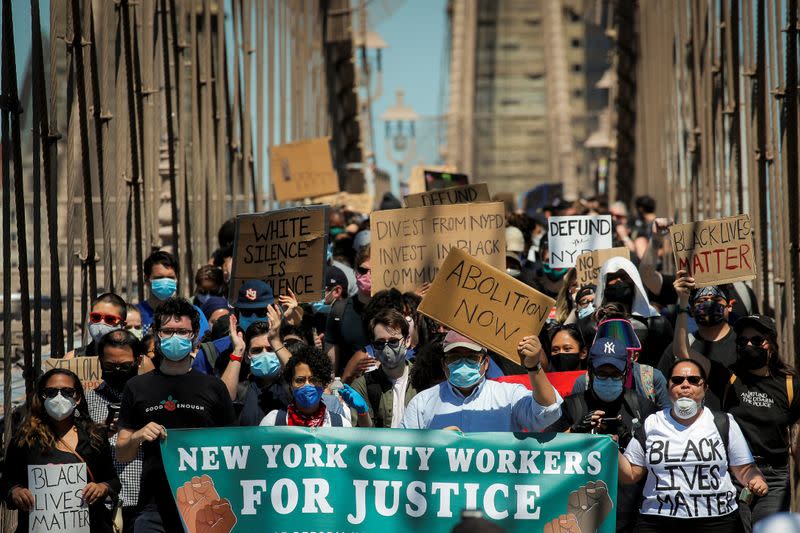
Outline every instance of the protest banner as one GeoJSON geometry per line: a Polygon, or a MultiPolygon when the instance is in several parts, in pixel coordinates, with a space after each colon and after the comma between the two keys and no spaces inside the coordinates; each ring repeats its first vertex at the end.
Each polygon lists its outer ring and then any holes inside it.
{"type": "Polygon", "coordinates": [[[371,219],[371,239],[372,294],[384,289],[395,288],[401,291],[412,291],[433,280],[451,248],[462,248],[471,255],[499,268],[505,268],[505,221],[503,204],[491,203],[464,204],[378,211],[373,213],[371,219]]]}
{"type": "Polygon", "coordinates": [[[484,183],[460,186],[430,191],[424,193],[410,194],[405,197],[405,204],[407,208],[425,207],[437,205],[448,205],[477,202],[487,202],[491,201],[488,189],[488,185],[484,183]]]}
{"type": "Polygon", "coordinates": [[[579,286],[590,284],[596,284],[599,276],[599,272],[603,264],[609,259],[613,257],[623,257],[630,260],[630,253],[628,249],[624,247],[617,247],[581,253],[576,259],[577,282],[579,286]]]}
{"type": "Polygon", "coordinates": [[[552,268],[569,268],[575,266],[577,255],[590,251],[612,248],[612,225],[610,215],[598,215],[596,216],[553,216],[548,218],[549,258],[549,263],[552,268]]]}
{"type": "Polygon", "coordinates": [[[328,206],[309,206],[261,213],[243,214],[236,217],[236,228],[229,298],[232,303],[237,299],[240,286],[246,281],[256,279],[262,280],[270,284],[275,296],[288,294],[288,288],[295,293],[299,302],[312,302],[321,299],[324,288],[324,266],[326,257],[327,213],[328,206]]]}
{"type": "Polygon", "coordinates": [[[469,184],[468,176],[464,174],[452,172],[444,172],[426,169],[424,172],[426,191],[438,190],[455,186],[461,186],[469,184]]]}
{"type": "Polygon", "coordinates": [[[751,222],[749,215],[743,214],[738,216],[674,225],[669,228],[672,240],[675,263],[678,270],[685,270],[694,278],[697,286],[702,287],[755,279],[757,275],[751,222]]]}
{"type": "Polygon", "coordinates": [[[477,509],[510,532],[540,531],[564,518],[571,520],[585,532],[615,532],[618,446],[608,436],[529,433],[476,433],[467,435],[449,431],[360,428],[356,429],[285,427],[200,428],[195,430],[171,429],[161,444],[163,462],[169,484],[188,532],[195,533],[211,521],[219,532],[306,531],[451,531],[464,509],[477,509]]]}
{"type": "Polygon", "coordinates": [[[270,178],[275,194],[277,201],[297,200],[336,193],[340,191],[338,176],[333,166],[330,148],[330,137],[322,137],[273,146],[269,149],[270,161],[270,178]]]}
{"type": "Polygon", "coordinates": [[[101,369],[98,357],[94,356],[82,356],[68,359],[58,358],[48,358],[42,362],[43,370],[47,371],[54,368],[63,368],[74,372],[79,378],[85,391],[96,388],[101,383],[102,379],[101,369]]]}
{"type": "Polygon", "coordinates": [[[418,311],[502,355],[518,365],[520,360],[517,354],[517,344],[525,336],[538,334],[546,321],[555,301],[500,270],[475,259],[460,249],[453,248],[447,256],[431,286],[418,307],[418,311]]]}
{"type": "Polygon", "coordinates": [[[34,498],[34,505],[28,516],[30,533],[68,532],[75,533],[90,533],[89,510],[82,497],[83,491],[87,484],[87,471],[85,463],[65,464],[28,465],[28,487],[34,498]]]}

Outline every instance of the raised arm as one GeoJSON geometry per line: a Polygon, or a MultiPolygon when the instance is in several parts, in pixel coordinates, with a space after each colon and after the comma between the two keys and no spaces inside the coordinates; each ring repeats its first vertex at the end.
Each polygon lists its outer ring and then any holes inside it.
{"type": "Polygon", "coordinates": [[[672,225],[672,221],[664,218],[658,218],[653,222],[651,236],[646,247],[641,256],[638,268],[641,279],[646,288],[651,291],[654,295],[658,296],[661,291],[663,280],[662,274],[656,270],[659,258],[659,251],[662,247],[663,243],[663,237],[669,226],[672,225]]]}
{"type": "Polygon", "coordinates": [[[242,359],[244,357],[245,343],[242,333],[238,331],[237,327],[238,323],[236,317],[232,314],[230,317],[230,337],[233,349],[230,359],[221,377],[224,384],[232,401],[236,399],[242,359]]]}
{"type": "Polygon", "coordinates": [[[537,336],[526,336],[519,343],[517,348],[521,365],[528,370],[528,374],[533,392],[533,397],[540,406],[545,407],[554,404],[557,400],[556,392],[540,365],[545,358],[544,352],[537,336]]]}
{"type": "Polygon", "coordinates": [[[685,270],[681,270],[677,272],[674,287],[678,296],[678,308],[673,340],[673,351],[676,357],[680,359],[691,359],[697,361],[703,368],[707,375],[710,370],[711,362],[703,355],[691,349],[688,337],[688,328],[689,296],[691,292],[695,287],[695,279],[689,276],[685,270]]]}

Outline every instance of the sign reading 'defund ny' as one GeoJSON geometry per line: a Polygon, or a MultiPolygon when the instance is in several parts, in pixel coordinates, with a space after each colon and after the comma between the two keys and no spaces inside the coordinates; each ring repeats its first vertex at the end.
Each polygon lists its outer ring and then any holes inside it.
{"type": "Polygon", "coordinates": [[[576,531],[610,533],[615,531],[615,506],[617,487],[617,445],[606,435],[483,433],[464,435],[452,431],[361,428],[239,427],[190,430],[171,430],[161,445],[164,468],[179,511],[189,532],[206,531],[211,523],[217,532],[342,531],[449,531],[459,520],[463,509],[481,509],[487,518],[498,522],[507,531],[559,531],[562,523],[576,531]]]}
{"type": "Polygon", "coordinates": [[[578,256],[586,252],[612,247],[612,225],[610,215],[600,215],[596,216],[553,216],[548,219],[549,263],[552,268],[567,268],[574,267],[578,256]]]}

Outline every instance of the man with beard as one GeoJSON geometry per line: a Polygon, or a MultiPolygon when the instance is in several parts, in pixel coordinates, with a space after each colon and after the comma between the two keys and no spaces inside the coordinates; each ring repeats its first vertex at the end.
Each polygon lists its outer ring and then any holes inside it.
{"type": "Polygon", "coordinates": [[[123,390],[129,379],[136,376],[144,347],[133,334],[125,330],[114,330],[99,338],[97,345],[97,354],[101,365],[103,382],[95,389],[86,391],[86,400],[88,409],[93,422],[107,427],[115,469],[122,485],[120,493],[125,531],[132,531],[138,499],[139,485],[142,469],[142,451],[139,449],[134,460],[128,463],[121,463],[116,459],[117,422],[123,390]]]}
{"type": "Polygon", "coordinates": [[[409,324],[402,313],[392,308],[378,312],[371,320],[369,330],[372,337],[372,346],[375,356],[380,363],[380,367],[359,377],[351,385],[367,402],[373,427],[400,427],[406,407],[417,392],[409,382],[409,372],[412,364],[406,361],[406,356],[410,341],[409,324]]]}

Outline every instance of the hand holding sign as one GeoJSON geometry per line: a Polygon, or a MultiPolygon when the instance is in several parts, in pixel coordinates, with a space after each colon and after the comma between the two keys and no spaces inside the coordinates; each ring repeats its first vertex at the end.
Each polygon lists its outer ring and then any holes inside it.
{"type": "Polygon", "coordinates": [[[83,490],[83,498],[90,505],[105,499],[108,493],[109,488],[106,483],[99,483],[89,482],[83,490]]]}
{"type": "Polygon", "coordinates": [[[12,500],[16,508],[24,512],[29,512],[33,507],[35,502],[32,492],[27,488],[17,486],[11,490],[11,494],[12,500]]]}
{"type": "Polygon", "coordinates": [[[517,350],[520,357],[520,364],[525,367],[532,367],[540,363],[544,354],[539,337],[531,335],[529,336],[525,336],[518,344],[517,350]]]}

